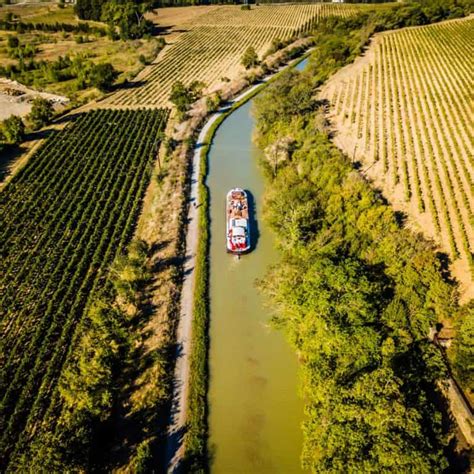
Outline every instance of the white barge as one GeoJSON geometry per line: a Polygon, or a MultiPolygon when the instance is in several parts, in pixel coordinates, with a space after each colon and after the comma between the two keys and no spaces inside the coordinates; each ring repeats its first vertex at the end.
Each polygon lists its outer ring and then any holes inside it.
{"type": "Polygon", "coordinates": [[[242,254],[250,250],[250,237],[248,195],[242,188],[234,188],[229,191],[227,195],[226,204],[227,236],[226,240],[227,246],[227,251],[234,254],[242,254]]]}

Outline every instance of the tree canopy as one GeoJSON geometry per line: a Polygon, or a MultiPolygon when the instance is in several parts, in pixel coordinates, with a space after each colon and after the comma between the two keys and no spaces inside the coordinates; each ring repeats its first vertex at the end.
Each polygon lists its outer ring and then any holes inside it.
{"type": "Polygon", "coordinates": [[[25,126],[23,120],[17,116],[13,115],[6,119],[2,122],[0,131],[3,138],[6,143],[11,144],[17,144],[24,140],[25,134],[25,126]]]}
{"type": "Polygon", "coordinates": [[[241,64],[246,68],[244,69],[249,69],[258,65],[259,63],[259,59],[257,54],[255,50],[252,46],[249,46],[244,53],[241,59],[241,64]]]}
{"type": "Polygon", "coordinates": [[[38,129],[50,123],[54,113],[54,109],[52,103],[48,100],[41,97],[38,97],[33,100],[32,109],[28,117],[33,129],[38,129]]]}

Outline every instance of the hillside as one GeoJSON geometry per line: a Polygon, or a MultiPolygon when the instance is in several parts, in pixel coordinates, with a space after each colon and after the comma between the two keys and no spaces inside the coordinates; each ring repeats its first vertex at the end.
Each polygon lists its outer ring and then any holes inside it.
{"type": "MultiPolygon", "coordinates": [[[[243,10],[238,6],[200,7],[205,9],[202,14],[194,16],[181,24],[184,33],[176,38],[160,57],[138,75],[131,87],[118,92],[104,102],[115,105],[148,105],[163,106],[167,105],[172,84],[178,80],[187,84],[193,81],[203,81],[210,89],[218,86],[230,79],[234,79],[245,71],[240,63],[242,55],[248,46],[253,46],[260,58],[268,49],[274,39],[284,40],[301,33],[308,33],[320,19],[332,15],[347,17],[353,15],[365,7],[349,5],[309,4],[310,5],[252,6],[251,10],[243,10]]],[[[160,22],[160,9],[156,20],[160,22]]]]}
{"type": "Polygon", "coordinates": [[[331,122],[336,131],[335,142],[346,153],[361,163],[361,171],[380,187],[396,209],[407,213],[411,227],[435,241],[451,258],[453,275],[461,282],[461,292],[465,301],[474,297],[474,262],[472,254],[474,250],[474,155],[473,88],[472,71],[474,67],[474,17],[377,35],[365,55],[336,74],[322,90],[320,97],[329,101],[331,122]]]}

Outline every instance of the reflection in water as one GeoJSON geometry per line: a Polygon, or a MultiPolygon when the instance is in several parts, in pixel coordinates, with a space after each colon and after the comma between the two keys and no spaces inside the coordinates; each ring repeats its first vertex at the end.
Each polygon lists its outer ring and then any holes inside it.
{"type": "Polygon", "coordinates": [[[217,474],[250,473],[300,473],[300,456],[302,445],[301,421],[303,416],[303,403],[297,396],[297,358],[280,333],[267,327],[270,315],[264,307],[262,298],[255,287],[255,280],[263,277],[269,265],[277,262],[278,255],[274,249],[272,236],[261,219],[263,179],[258,168],[258,151],[251,143],[253,125],[249,102],[230,116],[218,130],[210,152],[208,183],[211,195],[210,301],[211,311],[210,340],[210,445],[213,456],[211,471],[217,474]],[[232,187],[241,187],[249,191],[252,197],[252,238],[259,236],[253,252],[240,258],[225,253],[225,195],[232,187]]]}

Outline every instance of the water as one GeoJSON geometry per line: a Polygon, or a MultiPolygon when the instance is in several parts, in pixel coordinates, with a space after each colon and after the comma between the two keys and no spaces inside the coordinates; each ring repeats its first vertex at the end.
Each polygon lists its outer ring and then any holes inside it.
{"type": "Polygon", "coordinates": [[[255,285],[255,280],[264,276],[268,266],[278,261],[278,256],[274,248],[272,235],[261,219],[262,199],[264,183],[258,164],[259,151],[251,142],[254,121],[250,114],[250,101],[226,119],[216,133],[210,153],[208,183],[211,192],[210,305],[211,312],[210,335],[210,429],[211,471],[216,474],[247,473],[301,473],[300,458],[302,443],[301,423],[303,416],[303,403],[297,394],[297,358],[281,333],[268,327],[270,313],[255,285]],[[242,187],[250,192],[255,202],[254,216],[257,222],[258,236],[255,250],[239,260],[225,252],[225,195],[232,187],[242,187]]]}

